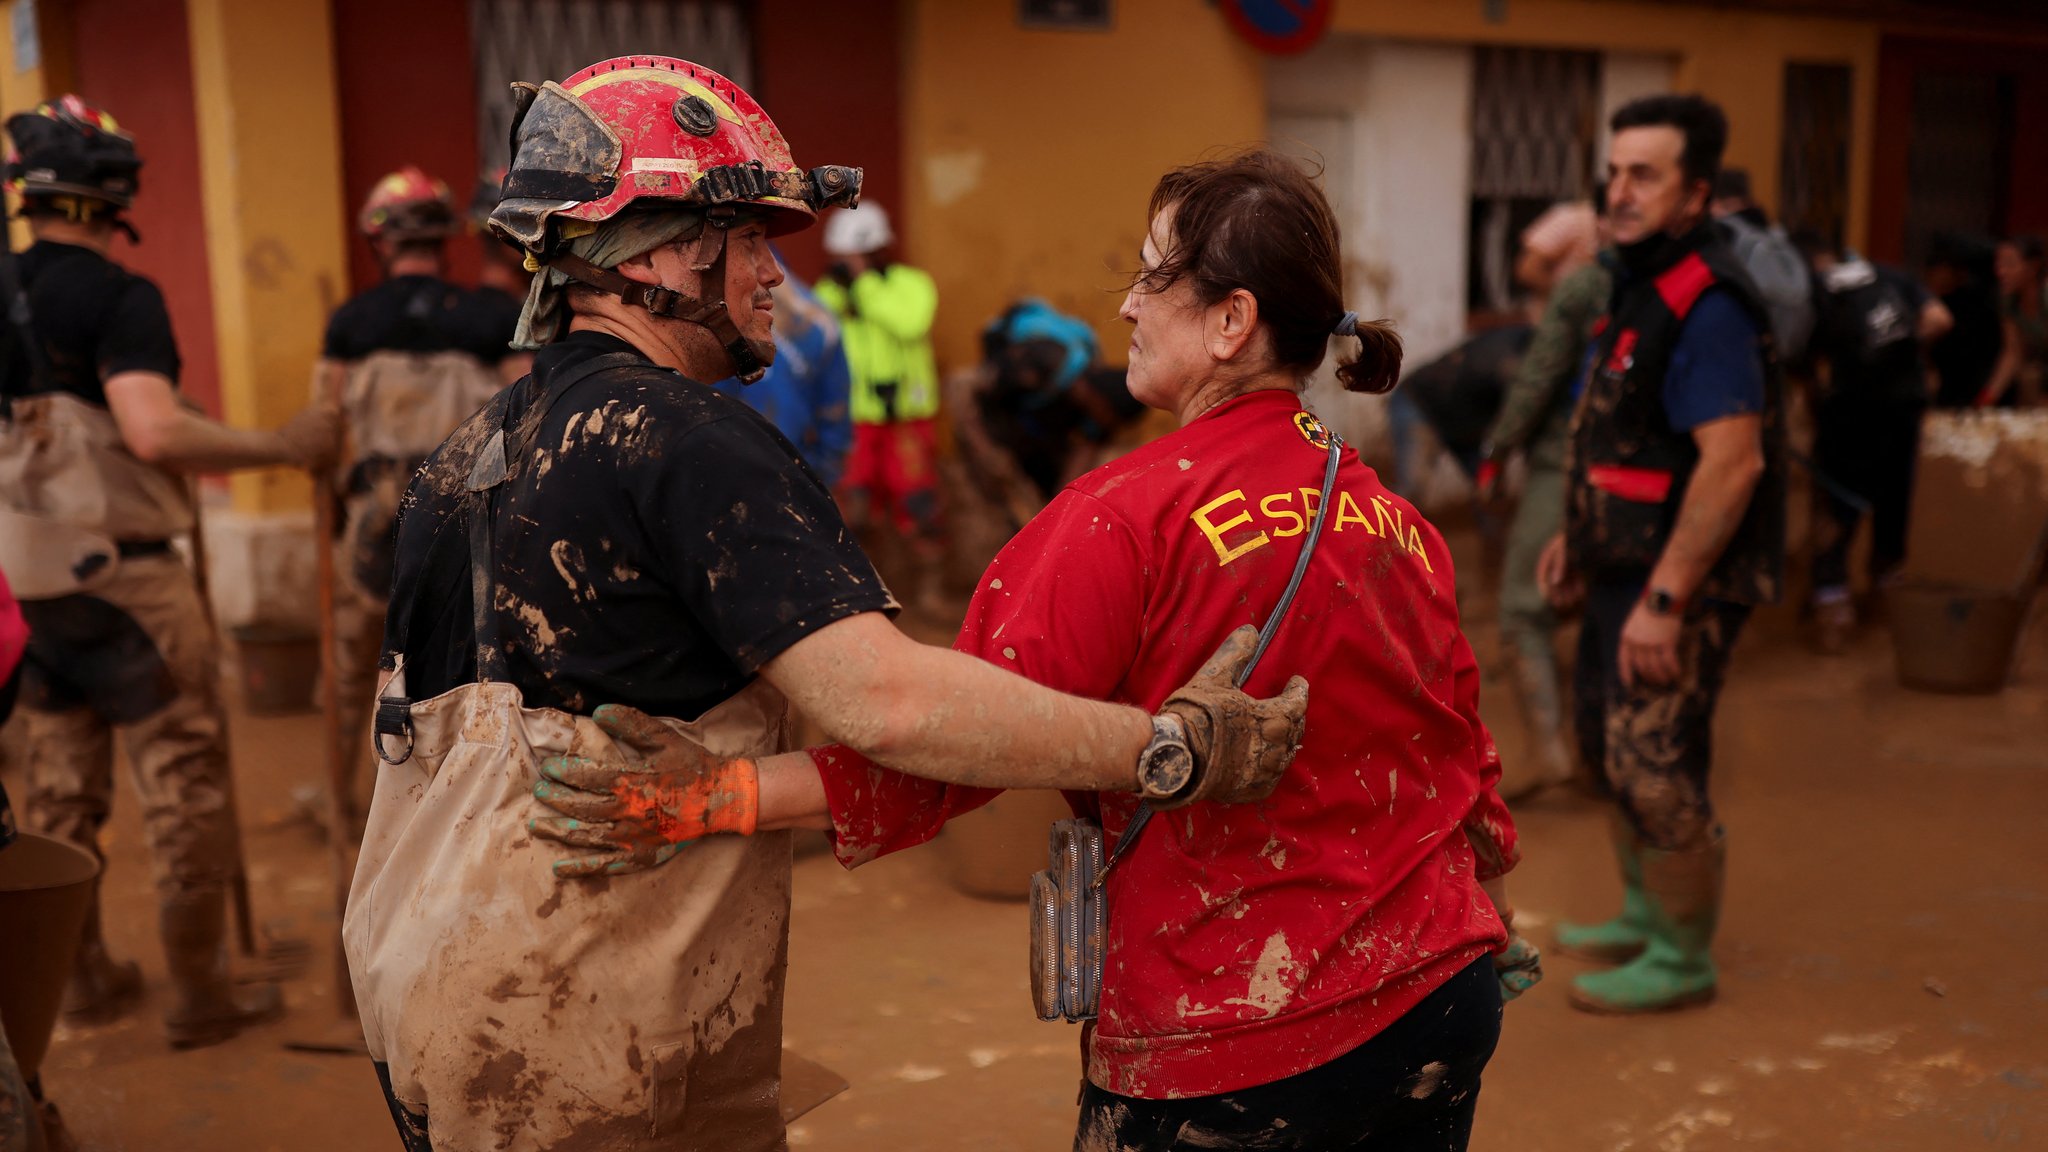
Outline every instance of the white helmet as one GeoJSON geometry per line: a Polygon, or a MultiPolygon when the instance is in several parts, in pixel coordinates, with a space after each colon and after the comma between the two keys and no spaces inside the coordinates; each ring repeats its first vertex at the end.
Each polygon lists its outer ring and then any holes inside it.
{"type": "Polygon", "coordinates": [[[877,204],[865,204],[858,208],[837,208],[826,218],[822,245],[828,254],[835,256],[864,255],[878,251],[894,243],[894,236],[887,213],[877,204]]]}

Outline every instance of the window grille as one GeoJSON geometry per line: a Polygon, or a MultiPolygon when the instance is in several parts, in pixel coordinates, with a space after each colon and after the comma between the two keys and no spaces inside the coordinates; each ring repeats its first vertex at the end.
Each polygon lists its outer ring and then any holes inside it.
{"type": "Polygon", "coordinates": [[[714,70],[751,90],[751,36],[743,5],[733,0],[470,0],[472,40],[479,99],[478,154],[486,173],[506,165],[513,104],[508,85],[514,81],[559,80],[601,59],[631,54],[665,55],[686,59],[714,70]]]}
{"type": "Polygon", "coordinates": [[[1786,66],[1780,176],[1779,218],[1788,229],[1811,227],[1837,244],[1841,242],[1847,216],[1851,125],[1851,68],[1845,65],[1791,63],[1786,66]]]}
{"type": "Polygon", "coordinates": [[[1584,197],[1590,185],[1599,123],[1600,59],[1597,53],[1505,46],[1479,46],[1474,57],[1471,267],[1469,306],[1476,310],[1507,311],[1513,304],[1512,270],[1520,232],[1552,203],[1584,197]]]}

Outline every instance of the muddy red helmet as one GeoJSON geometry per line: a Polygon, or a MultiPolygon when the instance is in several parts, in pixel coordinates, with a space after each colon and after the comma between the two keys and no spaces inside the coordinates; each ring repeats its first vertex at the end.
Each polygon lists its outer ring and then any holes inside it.
{"type": "Polygon", "coordinates": [[[403,241],[444,239],[458,229],[453,196],[448,186],[416,166],[408,165],[380,178],[370,191],[358,216],[358,229],[369,238],[403,241]]]}
{"type": "Polygon", "coordinates": [[[824,205],[858,202],[860,169],[832,166],[804,172],[794,165],[788,146],[765,111],[744,91],[720,74],[684,60],[658,56],[628,56],[604,61],[579,71],[561,83],[513,85],[521,106],[511,137],[512,160],[492,228],[527,250],[542,254],[550,245],[549,222],[555,218],[592,222],[607,221],[635,203],[656,199],[699,208],[751,209],[767,216],[770,233],[782,234],[809,226],[824,205]]]}
{"type": "Polygon", "coordinates": [[[757,378],[773,355],[772,345],[745,342],[725,308],[722,275],[706,275],[707,299],[639,284],[563,250],[565,242],[630,209],[657,205],[700,213],[705,226],[692,265],[705,273],[722,262],[725,232],[742,220],[763,219],[771,235],[807,228],[825,206],[858,203],[861,169],[836,166],[801,171],[768,114],[739,86],[708,68],[667,56],[627,56],[599,62],[558,83],[513,85],[519,106],[511,137],[512,160],[490,220],[491,231],[530,254],[532,264],[549,267],[649,311],[709,327],[727,349],[742,380],[757,378]]]}
{"type": "Polygon", "coordinates": [[[137,189],[141,162],[133,140],[108,113],[68,93],[10,117],[5,126],[8,138],[7,180],[21,196],[71,196],[100,201],[122,209],[130,206],[137,189]]]}

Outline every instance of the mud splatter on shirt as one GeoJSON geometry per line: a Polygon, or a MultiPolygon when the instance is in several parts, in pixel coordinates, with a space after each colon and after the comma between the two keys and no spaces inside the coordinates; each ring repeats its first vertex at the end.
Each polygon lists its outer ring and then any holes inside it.
{"type": "MultiPolygon", "coordinates": [[[[693,719],[743,688],[761,666],[813,631],[862,611],[894,611],[894,602],[839,516],[831,495],[774,427],[741,402],[649,363],[606,369],[570,387],[533,427],[536,395],[591,357],[633,349],[609,335],[578,333],[538,354],[533,374],[505,394],[514,414],[508,443],[530,435],[530,456],[509,461],[511,475],[497,491],[495,602],[510,677],[530,705],[585,712],[606,701],[625,703],[655,714],[693,719]]],[[[412,698],[423,699],[475,678],[466,511],[469,468],[493,431],[495,404],[457,430],[414,479],[399,516],[397,569],[385,649],[406,652],[412,698]]]]}

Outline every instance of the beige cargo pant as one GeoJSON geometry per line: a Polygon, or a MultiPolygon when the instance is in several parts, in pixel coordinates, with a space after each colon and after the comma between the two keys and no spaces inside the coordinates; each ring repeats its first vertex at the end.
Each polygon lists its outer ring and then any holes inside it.
{"type": "Polygon", "coordinates": [[[28,736],[29,789],[23,823],[35,831],[71,842],[101,858],[98,839],[113,807],[113,738],[118,732],[131,766],[158,887],[166,892],[224,886],[239,869],[241,856],[228,752],[226,718],[219,698],[219,646],[190,569],[173,553],[122,559],[110,580],[86,593],[22,604],[33,633],[24,665],[22,701],[28,736]]]}

